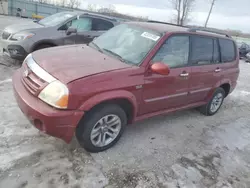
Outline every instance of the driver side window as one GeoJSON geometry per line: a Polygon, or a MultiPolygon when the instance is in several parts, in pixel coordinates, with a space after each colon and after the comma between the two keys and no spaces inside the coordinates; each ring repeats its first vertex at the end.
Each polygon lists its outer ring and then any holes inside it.
{"type": "Polygon", "coordinates": [[[90,31],[92,28],[92,19],[87,17],[80,17],[79,19],[75,19],[70,21],[61,27],[60,30],[66,30],[70,27],[74,27],[78,29],[77,30],[81,32],[82,31],[90,31]]]}
{"type": "Polygon", "coordinates": [[[185,36],[177,35],[179,36],[175,36],[171,37],[165,41],[165,42],[161,47],[156,54],[153,59],[153,62],[162,62],[166,64],[171,68],[181,67],[186,65],[188,64],[189,48],[189,36],[185,36]]]}

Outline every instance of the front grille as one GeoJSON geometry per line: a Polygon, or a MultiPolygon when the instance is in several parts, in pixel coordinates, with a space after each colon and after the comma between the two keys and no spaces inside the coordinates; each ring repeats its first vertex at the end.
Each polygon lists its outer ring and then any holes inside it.
{"type": "Polygon", "coordinates": [[[11,34],[5,31],[3,31],[2,35],[2,39],[6,39],[5,40],[9,38],[11,34]]]}
{"type": "Polygon", "coordinates": [[[25,63],[22,68],[22,73],[23,73],[22,77],[22,81],[26,89],[31,93],[36,96],[38,95],[41,90],[45,87],[46,83],[46,81],[45,81],[40,78],[35,74],[31,70],[25,63]]]}

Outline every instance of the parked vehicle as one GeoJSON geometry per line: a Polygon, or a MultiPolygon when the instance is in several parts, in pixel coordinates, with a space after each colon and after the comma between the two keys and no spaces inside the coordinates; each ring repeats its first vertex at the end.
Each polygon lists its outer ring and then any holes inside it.
{"type": "Polygon", "coordinates": [[[25,9],[17,8],[16,13],[17,18],[18,17],[27,18],[26,11],[25,9]]]}
{"type": "Polygon", "coordinates": [[[118,20],[110,17],[96,14],[83,13],[71,12],[61,12],[47,17],[37,22],[30,21],[29,23],[17,24],[6,27],[3,32],[0,41],[3,47],[3,53],[9,56],[14,59],[22,60],[30,53],[37,50],[45,48],[63,45],[75,44],[88,43],[92,41],[95,37],[99,36],[106,31],[114,26],[118,24],[118,20]]]}
{"type": "Polygon", "coordinates": [[[240,58],[245,58],[247,53],[249,53],[250,51],[250,46],[249,45],[245,43],[240,43],[242,44],[238,45],[240,58]]]}
{"type": "Polygon", "coordinates": [[[250,62],[250,52],[246,54],[246,62],[250,62]]]}
{"type": "Polygon", "coordinates": [[[69,143],[74,135],[85,149],[91,152],[99,152],[107,149],[114,145],[120,138],[126,125],[146,118],[179,110],[198,107],[201,112],[208,116],[214,115],[220,108],[224,100],[235,88],[239,73],[239,55],[236,44],[232,38],[217,34],[197,30],[157,23],[137,22],[132,22],[118,25],[94,40],[88,45],[75,45],[45,49],[34,52],[25,59],[21,68],[15,72],[13,79],[14,91],[19,107],[36,128],[50,135],[60,138],[69,143]]]}

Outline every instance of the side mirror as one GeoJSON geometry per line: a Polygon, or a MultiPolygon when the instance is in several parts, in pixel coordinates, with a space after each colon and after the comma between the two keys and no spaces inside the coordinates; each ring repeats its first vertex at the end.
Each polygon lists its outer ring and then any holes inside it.
{"type": "Polygon", "coordinates": [[[66,31],[66,35],[69,35],[73,33],[77,33],[77,29],[73,27],[69,27],[66,31]]]}
{"type": "Polygon", "coordinates": [[[154,62],[156,63],[152,64],[150,68],[152,72],[162,75],[168,75],[170,72],[170,68],[168,67],[169,66],[161,62],[154,62]]]}

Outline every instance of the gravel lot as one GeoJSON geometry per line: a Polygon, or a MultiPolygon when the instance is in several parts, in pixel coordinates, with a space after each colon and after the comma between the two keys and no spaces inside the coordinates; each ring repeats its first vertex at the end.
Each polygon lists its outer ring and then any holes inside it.
{"type": "MultiPolygon", "coordinates": [[[[250,64],[240,62],[241,72],[237,88],[225,101],[219,113],[212,117],[205,117],[195,110],[189,110],[153,118],[128,127],[123,136],[116,146],[104,152],[96,154],[90,154],[81,149],[74,140],[69,146],[62,141],[48,136],[41,133],[31,126],[18,108],[13,96],[11,78],[14,71],[21,65],[17,62],[0,56],[0,146],[0,187],[17,188],[97,188],[105,187],[110,188],[116,187],[123,188],[201,188],[205,187],[218,188],[232,187],[237,188],[250,188],[250,182],[250,83],[250,64]]],[[[0,31],[8,24],[27,20],[0,16],[0,31]]]]}

